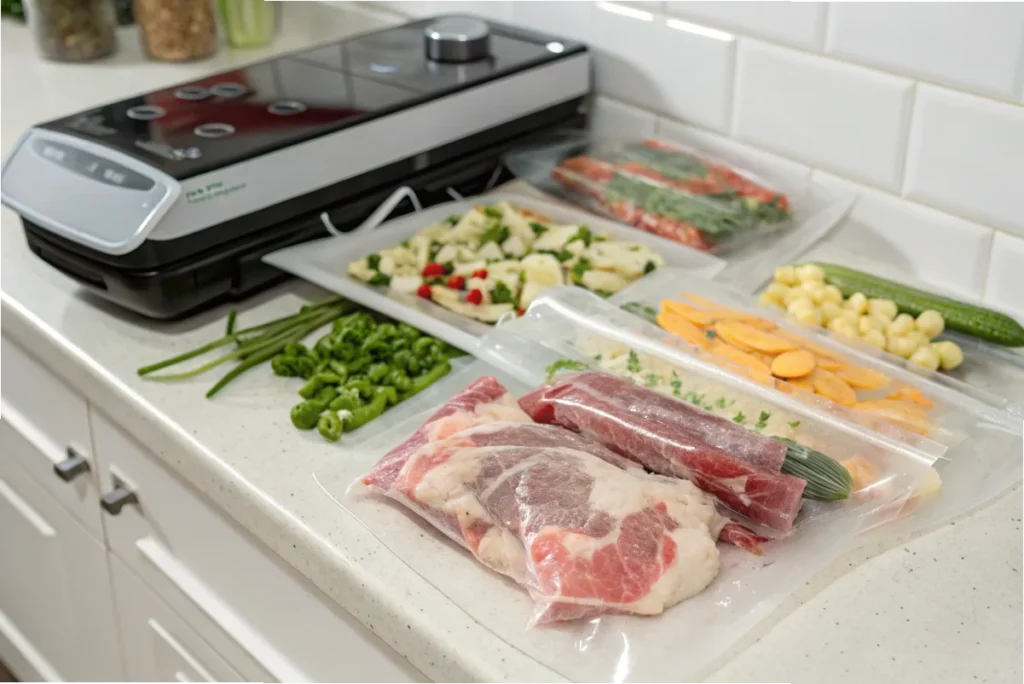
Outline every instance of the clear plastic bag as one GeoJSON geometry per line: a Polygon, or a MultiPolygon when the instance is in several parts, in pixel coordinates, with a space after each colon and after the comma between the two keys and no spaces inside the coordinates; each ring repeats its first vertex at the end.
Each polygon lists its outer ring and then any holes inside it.
{"type": "MultiPolygon", "coordinates": [[[[753,297],[724,283],[696,278],[678,270],[669,269],[650,275],[611,298],[613,304],[629,308],[636,304],[658,311],[663,300],[680,300],[694,296],[706,301],[708,307],[724,307],[767,322],[789,338],[801,341],[801,346],[835,359],[882,374],[890,379],[890,383],[876,390],[858,390],[854,409],[841,407],[863,425],[873,415],[925,433],[951,447],[964,439],[967,426],[973,425],[975,415],[1019,432],[1023,413],[1019,404],[983,387],[969,385],[955,377],[906,364],[902,359],[898,364],[889,362],[895,357],[864,345],[851,345],[847,339],[837,339],[824,330],[805,327],[789,321],[779,312],[759,307],[753,297]],[[895,387],[910,387],[920,392],[919,403],[923,411],[914,415],[893,413],[885,402],[895,387]]],[[[776,379],[774,384],[805,400],[815,400],[816,396],[792,388],[792,384],[776,379]]],[[[678,338],[674,338],[677,345],[705,358],[713,358],[715,354],[704,352],[678,338]]],[[[733,365],[738,373],[747,369],[733,365]]],[[[705,304],[695,303],[694,308],[700,309],[705,304]]]]}
{"type": "MultiPolygon", "coordinates": [[[[868,527],[891,523],[872,534],[893,536],[918,533],[935,527],[986,504],[1021,481],[1024,426],[1020,404],[1000,395],[1020,391],[1020,369],[1013,363],[1002,363],[982,349],[975,359],[974,373],[982,369],[984,382],[974,375],[969,385],[964,378],[905,366],[903,361],[891,364],[888,355],[862,345],[851,346],[822,332],[796,326],[771,311],[757,307],[753,298],[722,284],[690,278],[684,273],[667,271],[652,275],[613,298],[610,303],[623,306],[629,302],[644,302],[656,308],[663,298],[673,298],[684,292],[696,294],[723,306],[756,314],[844,359],[852,359],[854,363],[886,374],[895,381],[914,388],[931,403],[927,416],[934,430],[932,438],[948,446],[917,493],[899,511],[900,520],[893,523],[892,511],[885,510],[868,527]]],[[[670,341],[673,345],[700,356],[698,350],[678,340],[670,341]]],[[[863,415],[845,410],[848,418],[868,427],[863,415]]],[[[792,395],[804,401],[817,402],[822,401],[804,391],[792,395]]]]}
{"type": "MultiPolygon", "coordinates": [[[[338,504],[366,525],[391,551],[487,629],[562,676],[577,681],[673,681],[693,679],[783,602],[792,592],[838,556],[858,544],[858,532],[888,523],[871,534],[921,529],[991,497],[1019,479],[1021,435],[972,413],[970,404],[961,405],[960,427],[969,437],[948,451],[943,444],[903,431],[868,431],[843,412],[833,412],[827,404],[800,400],[691,355],[643,321],[590,294],[566,287],[544,293],[523,317],[497,325],[474,351],[481,359],[443,380],[433,398],[416,403],[422,412],[359,445],[343,459],[316,473],[319,484],[338,504]],[[461,497],[468,492],[447,486],[432,488],[443,496],[427,503],[461,501],[468,505],[442,512],[424,510],[421,492],[413,502],[401,491],[391,491],[404,506],[389,505],[380,496],[367,496],[367,484],[380,493],[394,489],[399,475],[413,471],[407,457],[417,452],[429,462],[494,457],[482,441],[505,429],[514,434],[528,425],[507,398],[499,411],[468,411],[482,420],[454,420],[455,430],[425,427],[438,412],[437,397],[459,397],[459,391],[487,376],[496,376],[482,404],[509,394],[518,398],[547,381],[549,365],[567,358],[592,361],[594,343],[638,348],[643,364],[657,359],[733,394],[745,412],[766,411],[783,424],[797,423],[796,441],[819,447],[837,460],[860,458],[876,471],[872,483],[841,502],[805,501],[792,531],[765,544],[760,557],[734,544],[717,543],[718,573],[705,588],[669,609],[670,601],[643,604],[649,613],[666,608],[657,618],[614,613],[639,611],[635,601],[564,601],[561,579],[552,586],[537,583],[536,569],[524,561],[517,577],[508,553],[480,551],[480,543],[492,529],[458,523],[460,511],[480,512],[461,497]],[[942,497],[921,502],[911,494],[932,469],[939,466],[947,480],[942,497]],[[524,630],[524,626],[562,616],[580,619],[524,630]],[[583,615],[562,614],[567,602],[572,609],[584,604],[583,615]],[[393,473],[383,479],[364,479],[367,473],[393,473]],[[418,433],[410,449],[395,449],[418,433]]],[[[530,508],[532,486],[515,486],[518,522],[530,508]]],[[[490,549],[529,548],[536,536],[516,534],[490,549]]],[[[497,491],[493,480],[462,477],[458,485],[474,484],[473,498],[486,491],[497,491]]],[[[592,459],[612,467],[618,457],[597,445],[587,446],[592,459]]],[[[710,531],[718,527],[719,542],[728,540],[722,519],[705,514],[703,525],[710,531]]],[[[501,477],[526,473],[518,461],[504,464],[501,477]]],[[[570,479],[566,473],[578,473],[577,464],[569,463],[547,479],[570,479]]],[[[523,448],[518,438],[496,448],[523,448]]],[[[554,376],[555,387],[575,375],[554,376]]],[[[559,533],[573,521],[558,518],[559,533]]],[[[632,477],[624,467],[614,478],[632,477]]]]}
{"type": "Polygon", "coordinates": [[[807,183],[759,169],[755,161],[713,154],[693,146],[659,140],[617,141],[596,139],[584,133],[565,131],[541,139],[506,156],[505,163],[515,175],[544,190],[598,213],[695,249],[726,257],[730,263],[763,259],[768,254],[778,261],[796,255],[829,232],[847,214],[850,199],[837,197],[807,183]]]}
{"type": "MultiPolygon", "coordinates": [[[[489,525],[477,526],[479,493],[498,490],[487,478],[442,479],[410,500],[408,486],[395,486],[427,464],[494,457],[478,436],[507,430],[514,434],[532,424],[517,420],[514,403],[504,400],[500,409],[477,410],[504,394],[489,380],[482,381],[491,391],[471,390],[483,398],[474,405],[457,392],[452,395],[461,412],[435,406],[371,440],[315,476],[325,491],[380,538],[393,552],[489,630],[568,679],[587,681],[689,680],[775,608],[790,592],[849,546],[861,525],[900,508],[934,460],[919,448],[935,446],[926,440],[914,447],[858,427],[782,394],[776,400],[755,383],[711,367],[708,371],[746,400],[766,401],[765,410],[789,411],[799,426],[799,440],[828,445],[830,454],[838,459],[859,455],[872,463],[880,475],[876,483],[841,502],[806,501],[791,533],[764,545],[761,557],[744,550],[747,521],[735,515],[733,523],[696,502],[676,518],[678,499],[693,500],[693,493],[678,480],[612,467],[618,457],[597,445],[588,445],[585,469],[592,480],[615,481],[619,487],[657,491],[650,503],[663,503],[673,522],[659,525],[690,531],[695,539],[672,541],[691,551],[706,549],[708,536],[733,543],[713,546],[718,562],[712,580],[701,579],[711,566],[685,559],[696,570],[686,587],[672,583],[673,574],[662,584],[639,583],[654,588],[638,596],[586,597],[565,589],[564,574],[537,568],[536,562],[510,562],[508,548],[533,549],[539,534],[525,534],[508,520],[523,521],[523,513],[534,510],[531,486],[514,486],[517,515],[506,519],[485,506],[489,525]],[[366,496],[367,485],[405,504],[404,508],[386,505],[378,496],[366,496]],[[615,613],[656,613],[693,592],[698,592],[655,619],[615,613]],[[526,625],[569,616],[577,620],[525,630],[526,625]],[[494,526],[513,535],[487,538],[494,526]],[[509,576],[528,589],[527,593],[504,579],[509,576]],[[473,484],[470,500],[465,499],[467,483],[473,484]],[[656,486],[668,482],[675,494],[656,486]],[[430,420],[439,413],[451,421],[430,420]],[[485,572],[476,559],[496,572],[485,572]],[[471,524],[461,523],[466,511],[471,524]]],[[[448,380],[449,389],[458,381],[460,390],[491,374],[517,398],[545,381],[547,364],[562,357],[567,325],[555,326],[548,306],[548,316],[522,318],[495,327],[477,351],[493,363],[478,362],[448,380]]],[[[546,480],[553,480],[559,500],[574,487],[557,488],[580,474],[580,461],[570,458],[546,480]]],[[[606,497],[586,497],[590,505],[613,509],[617,538],[622,538],[625,519],[644,510],[609,505],[606,497]]],[[[579,532],[569,515],[543,527],[552,533],[579,532]]],[[[525,472],[518,462],[504,464],[503,472],[515,477],[525,472]]],[[[572,290],[545,294],[533,308],[544,309],[544,302],[572,290]]],[[[560,547],[585,552],[589,538],[560,547]]],[[[663,549],[645,552],[637,545],[641,565],[663,549]]],[[[552,513],[550,496],[536,510],[552,513]]],[[[536,466],[540,453],[522,456],[536,466]]],[[[679,351],[651,346],[671,356],[679,351]]],[[[565,459],[564,444],[555,449],[565,459]]],[[[497,447],[519,449],[530,444],[497,447]]],[[[610,582],[617,592],[623,582],[610,582]]]]}
{"type": "MultiPolygon", "coordinates": [[[[1024,419],[1024,348],[1001,347],[954,331],[946,330],[937,339],[947,339],[956,342],[964,352],[964,363],[951,371],[925,373],[940,383],[967,395],[995,395],[1005,400],[1003,407],[1019,422],[1024,419]]],[[[924,283],[907,275],[906,269],[901,269],[881,259],[860,254],[849,249],[829,243],[822,243],[789,262],[817,261],[842,265],[939,295],[950,297],[973,305],[994,308],[989,304],[945,290],[943,287],[924,283]]],[[[847,338],[839,337],[822,329],[821,334],[828,335],[841,343],[856,347],[865,353],[897,365],[908,365],[899,357],[847,338]]],[[[759,292],[771,281],[774,268],[784,262],[770,262],[750,273],[751,295],[759,292]]]]}

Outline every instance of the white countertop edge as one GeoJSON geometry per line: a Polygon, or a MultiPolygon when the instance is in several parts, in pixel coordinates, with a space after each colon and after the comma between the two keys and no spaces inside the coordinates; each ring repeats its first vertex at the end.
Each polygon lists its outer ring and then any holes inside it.
{"type": "MultiPolygon", "coordinates": [[[[395,592],[365,567],[342,556],[330,541],[321,538],[273,498],[252,485],[191,436],[184,428],[166,417],[100,365],[79,350],[4,292],[0,292],[0,310],[4,332],[81,392],[103,412],[116,417],[118,422],[169,468],[205,495],[214,506],[284,559],[293,568],[434,681],[568,681],[510,645],[481,626],[425,580],[411,571],[407,574],[422,586],[406,586],[407,592],[395,592]],[[402,594],[415,594],[418,598],[431,597],[430,610],[409,611],[402,594]],[[476,644],[467,644],[465,629],[474,628],[476,644]],[[497,653],[505,654],[502,666],[497,668],[497,653]]],[[[338,515],[349,515],[339,508],[338,515]]]]}

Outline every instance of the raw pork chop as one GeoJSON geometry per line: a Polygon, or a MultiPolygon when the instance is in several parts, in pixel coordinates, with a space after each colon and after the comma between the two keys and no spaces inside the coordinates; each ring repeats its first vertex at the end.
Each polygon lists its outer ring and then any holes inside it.
{"type": "Polygon", "coordinates": [[[686,481],[648,474],[638,469],[624,470],[613,463],[621,460],[603,447],[558,427],[511,422],[495,422],[466,428],[446,439],[421,446],[407,458],[389,492],[470,551],[483,564],[526,587],[539,608],[535,623],[571,620],[612,612],[652,615],[703,590],[716,577],[720,562],[714,539],[727,521],[716,512],[713,499],[686,481]]]}
{"type": "Polygon", "coordinates": [[[518,406],[505,387],[493,376],[484,376],[473,382],[446,402],[409,438],[386,454],[363,480],[364,484],[381,493],[387,493],[402,467],[411,454],[430,441],[440,440],[471,425],[498,420],[512,421],[528,423],[533,421],[518,406]]]}
{"type": "Polygon", "coordinates": [[[714,423],[703,425],[705,421],[717,420],[714,416],[614,376],[595,372],[582,372],[562,376],[552,385],[535,390],[520,399],[520,407],[537,422],[559,425],[589,437],[657,473],[689,479],[702,489],[714,495],[725,505],[755,522],[780,531],[789,531],[801,505],[805,480],[754,465],[710,445],[704,435],[714,423]],[[665,400],[679,406],[679,412],[661,405],[665,400]]]}

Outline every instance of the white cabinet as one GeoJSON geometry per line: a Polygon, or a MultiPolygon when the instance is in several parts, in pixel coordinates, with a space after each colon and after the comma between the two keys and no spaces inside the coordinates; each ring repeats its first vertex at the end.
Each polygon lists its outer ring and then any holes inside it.
{"type": "Polygon", "coordinates": [[[117,481],[137,495],[138,500],[105,519],[110,550],[163,599],[246,679],[262,681],[422,681],[424,676],[381,640],[304,579],[265,546],[226,518],[205,498],[186,485],[110,419],[98,411],[92,411],[92,430],[101,466],[100,479],[106,492],[112,491],[117,481]]]}
{"type": "Polygon", "coordinates": [[[195,632],[134,575],[117,557],[111,557],[111,569],[124,643],[126,677],[130,681],[153,682],[189,682],[242,681],[242,677],[195,632]]]}
{"type": "Polygon", "coordinates": [[[424,681],[424,677],[402,657],[187,484],[96,407],[17,344],[3,336],[3,419],[0,423],[0,656],[21,679],[135,681],[424,681]],[[82,457],[68,469],[68,452],[82,457]]]}
{"type": "Polygon", "coordinates": [[[0,420],[0,575],[0,657],[23,679],[63,679],[73,681],[114,681],[122,679],[118,634],[115,622],[106,553],[101,544],[51,496],[39,486],[10,455],[16,450],[32,449],[6,420],[0,420]]]}
{"type": "Polygon", "coordinates": [[[65,383],[54,375],[20,346],[4,335],[0,340],[0,356],[3,366],[2,416],[24,438],[25,446],[2,452],[0,456],[17,460],[39,484],[55,498],[99,540],[104,538],[98,504],[98,481],[91,452],[91,440],[86,400],[65,383]],[[55,466],[60,466],[64,479],[59,476],[55,466]]]}

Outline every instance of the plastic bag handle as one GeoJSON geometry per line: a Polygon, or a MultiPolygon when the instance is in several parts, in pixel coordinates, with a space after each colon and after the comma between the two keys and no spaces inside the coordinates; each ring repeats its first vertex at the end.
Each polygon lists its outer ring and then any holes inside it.
{"type": "Polygon", "coordinates": [[[334,225],[326,211],[321,213],[320,218],[327,231],[334,236],[348,235],[353,236],[374,230],[387,219],[395,209],[404,199],[408,198],[417,212],[422,211],[422,206],[415,192],[407,186],[401,186],[394,191],[364,222],[354,229],[345,233],[341,231],[334,225]]]}

